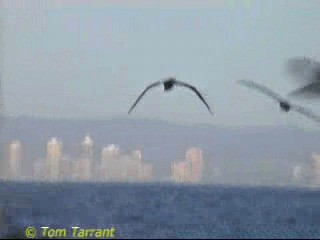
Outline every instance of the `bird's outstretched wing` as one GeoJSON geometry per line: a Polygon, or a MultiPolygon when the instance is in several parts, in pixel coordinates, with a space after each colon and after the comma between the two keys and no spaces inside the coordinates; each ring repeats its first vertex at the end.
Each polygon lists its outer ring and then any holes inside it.
{"type": "Polygon", "coordinates": [[[288,96],[297,97],[314,98],[320,97],[320,81],[316,81],[307,85],[292,91],[288,93],[288,96]]]}
{"type": "Polygon", "coordinates": [[[175,81],[176,84],[182,86],[186,87],[190,89],[195,92],[202,102],[205,104],[211,115],[213,115],[213,113],[210,107],[207,102],[206,102],[204,98],[201,94],[196,88],[196,87],[193,86],[189,84],[179,81],[175,81]]]}
{"type": "Polygon", "coordinates": [[[291,109],[296,111],[317,122],[320,123],[320,116],[319,116],[315,114],[311,111],[305,108],[298,105],[291,105],[291,109]]]}
{"type": "Polygon", "coordinates": [[[286,68],[289,74],[290,73],[292,77],[293,75],[293,79],[299,82],[306,82],[308,83],[316,81],[320,81],[320,63],[317,61],[313,59],[306,57],[295,57],[290,59],[289,59],[286,64],[286,68]]]}
{"type": "Polygon", "coordinates": [[[279,102],[280,101],[287,101],[284,99],[279,95],[274,92],[270,89],[262,85],[252,81],[248,80],[239,80],[238,83],[245,86],[255,89],[271,97],[279,102]]]}
{"type": "Polygon", "coordinates": [[[162,85],[162,81],[158,81],[158,82],[153,83],[147,87],[145,89],[140,95],[131,107],[129,111],[128,112],[129,115],[131,112],[135,107],[140,100],[146,93],[146,92],[152,88],[160,85],[161,83],[162,85]]]}

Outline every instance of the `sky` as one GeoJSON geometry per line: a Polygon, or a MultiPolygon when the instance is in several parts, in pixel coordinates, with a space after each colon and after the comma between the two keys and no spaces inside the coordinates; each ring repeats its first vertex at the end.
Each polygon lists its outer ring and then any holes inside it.
{"type": "MultiPolygon", "coordinates": [[[[108,118],[121,117],[159,119],[178,123],[211,124],[229,127],[276,125],[284,125],[303,128],[319,128],[314,122],[295,113],[284,114],[272,99],[237,84],[236,80],[249,79],[263,84],[283,95],[300,86],[292,80],[285,70],[285,62],[290,58],[298,56],[307,56],[320,61],[319,0],[286,0],[192,1],[158,1],[152,0],[120,1],[30,0],[26,1],[2,0],[3,31],[2,50],[4,59],[1,67],[5,113],[12,115],[28,115],[70,118],[108,118]],[[130,107],[148,84],[171,76],[189,83],[197,87],[212,107],[215,116],[210,115],[200,100],[190,90],[178,88],[173,91],[165,94],[162,87],[150,91],[141,101],[131,115],[126,114],[130,107]]],[[[296,102],[320,114],[320,100],[292,99],[296,102]]]]}

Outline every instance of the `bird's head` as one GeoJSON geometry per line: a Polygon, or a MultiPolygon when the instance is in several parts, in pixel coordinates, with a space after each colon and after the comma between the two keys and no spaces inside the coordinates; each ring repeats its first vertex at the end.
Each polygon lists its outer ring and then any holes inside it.
{"type": "Polygon", "coordinates": [[[291,109],[291,107],[289,103],[285,102],[280,102],[279,104],[282,111],[287,112],[291,109]]]}

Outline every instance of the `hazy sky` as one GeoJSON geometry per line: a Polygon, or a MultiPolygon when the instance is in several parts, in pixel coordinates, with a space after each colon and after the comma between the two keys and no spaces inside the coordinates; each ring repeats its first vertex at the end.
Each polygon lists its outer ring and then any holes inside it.
{"type": "MultiPolygon", "coordinates": [[[[295,113],[283,114],[273,100],[236,84],[236,80],[246,78],[265,84],[282,95],[299,86],[290,79],[284,68],[285,61],[289,58],[297,56],[307,56],[320,60],[320,33],[319,29],[320,15],[320,1],[313,0],[217,1],[154,1],[150,0],[142,1],[51,1],[35,0],[21,1],[5,0],[3,9],[5,16],[3,77],[5,109],[7,114],[32,114],[68,117],[109,117],[127,116],[127,111],[136,98],[147,85],[154,81],[170,76],[174,76],[197,86],[213,109],[215,116],[210,116],[205,107],[193,93],[184,89],[164,94],[163,88],[154,89],[145,96],[130,117],[159,119],[184,123],[207,123],[228,126],[257,125],[285,125],[304,127],[315,126],[313,122],[295,113]]],[[[320,114],[320,100],[294,101],[302,104],[320,114]]]]}

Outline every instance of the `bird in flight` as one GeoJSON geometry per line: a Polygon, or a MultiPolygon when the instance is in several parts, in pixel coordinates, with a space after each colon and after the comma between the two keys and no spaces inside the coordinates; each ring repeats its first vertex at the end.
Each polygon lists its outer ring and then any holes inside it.
{"type": "Polygon", "coordinates": [[[173,90],[174,86],[178,86],[185,87],[191,90],[196,93],[196,94],[205,105],[209,111],[212,116],[213,114],[210,107],[205,100],[198,90],[193,86],[189,84],[179,81],[172,77],[171,77],[164,80],[158,81],[153,83],[146,87],[131,107],[129,111],[128,110],[128,114],[130,114],[137,104],[146,93],[146,92],[152,88],[156,87],[162,84],[163,84],[164,88],[164,91],[169,91],[173,90]]]}
{"type": "Polygon", "coordinates": [[[256,90],[267,95],[272,98],[278,102],[281,110],[285,112],[290,112],[288,111],[293,110],[314,120],[318,122],[320,122],[320,117],[316,115],[312,112],[298,105],[293,104],[288,101],[270,89],[262,85],[249,80],[239,80],[238,83],[244,86],[255,89],[256,90]]]}
{"type": "Polygon", "coordinates": [[[320,63],[310,58],[306,57],[296,57],[288,60],[287,65],[287,70],[296,81],[301,82],[305,82],[306,85],[290,92],[287,96],[300,97],[308,97],[306,98],[320,97],[320,63]]]}

